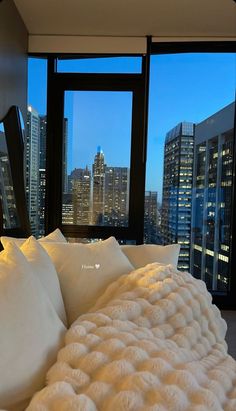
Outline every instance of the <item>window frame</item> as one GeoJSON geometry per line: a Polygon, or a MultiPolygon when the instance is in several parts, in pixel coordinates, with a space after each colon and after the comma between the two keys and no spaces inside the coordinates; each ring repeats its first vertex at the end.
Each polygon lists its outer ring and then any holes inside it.
{"type": "MultiPolygon", "coordinates": [[[[20,109],[16,106],[11,106],[4,118],[0,121],[4,126],[4,131],[6,142],[8,160],[11,174],[12,185],[17,215],[18,224],[14,227],[4,228],[3,215],[3,207],[1,197],[0,200],[0,231],[1,235],[16,237],[26,237],[30,235],[30,224],[28,216],[28,212],[26,202],[26,196],[24,182],[24,134],[25,130],[22,129],[20,117],[20,109]]],[[[3,248],[0,244],[0,250],[3,248]]]]}
{"type": "MultiPolygon", "coordinates": [[[[142,118],[143,130],[142,147],[140,146],[142,153],[142,172],[140,172],[141,183],[139,186],[138,199],[140,220],[138,221],[140,226],[138,232],[133,232],[125,233],[125,238],[128,240],[136,236],[136,243],[140,245],[143,241],[144,229],[144,205],[147,139],[148,115],[149,78],[150,72],[150,56],[157,54],[198,53],[223,53],[236,52],[236,41],[187,41],[165,42],[152,42],[151,36],[147,36],[147,53],[142,56],[142,74],[126,74],[118,76],[132,76],[140,78],[142,101],[140,111],[142,118]]],[[[53,131],[53,110],[53,81],[56,76],[60,75],[64,76],[64,73],[56,73],[56,61],[58,57],[79,58],[87,57],[96,58],[108,56],[111,57],[119,56],[119,54],[94,55],[88,54],[78,55],[63,53],[52,54],[40,53],[30,53],[28,57],[42,57],[47,58],[48,62],[47,114],[48,121],[47,130],[48,138],[47,142],[46,181],[45,220],[45,229],[46,233],[60,225],[57,218],[52,217],[53,212],[50,202],[53,197],[55,192],[60,192],[62,184],[58,184],[57,170],[51,162],[51,155],[60,154],[60,144],[54,146],[53,131]],[[53,187],[54,176],[57,182],[56,187],[53,187]]],[[[236,216],[232,212],[231,219],[231,246],[229,264],[229,291],[227,295],[223,295],[219,293],[213,293],[213,301],[219,308],[230,309],[236,309],[236,276],[232,275],[232,269],[236,264],[236,221],[236,216]]],[[[87,226],[80,226],[80,230],[63,230],[65,235],[87,237],[97,237],[104,238],[110,235],[114,235],[118,238],[124,238],[124,233],[123,228],[107,227],[100,227],[99,230],[94,229],[90,231],[85,228],[87,226]]],[[[234,149],[232,193],[232,211],[236,205],[236,104],[235,107],[234,136],[234,149]]],[[[90,74],[86,74],[87,77],[96,76],[98,81],[103,75],[90,74]]],[[[73,76],[78,74],[72,73],[66,73],[68,75],[73,76]]],[[[104,76],[115,76],[110,74],[104,74],[104,76]]],[[[57,206],[61,211],[61,207],[57,206]]]]}
{"type": "MultiPolygon", "coordinates": [[[[147,63],[147,57],[142,55],[142,73],[133,74],[121,74],[67,73],[57,72],[56,64],[58,56],[49,56],[48,61],[47,129],[46,187],[45,216],[45,228],[46,234],[57,227],[61,228],[65,236],[75,238],[106,238],[112,235],[121,240],[135,240],[137,244],[143,243],[144,221],[144,204],[145,182],[146,158],[146,118],[145,114],[146,96],[145,88],[147,71],[146,67],[147,63]],[[62,164],[63,122],[58,120],[58,113],[61,120],[64,115],[64,107],[63,103],[65,90],[98,91],[129,91],[133,92],[133,102],[131,135],[131,154],[130,171],[129,222],[128,227],[101,226],[89,225],[70,225],[62,224],[62,164]]],[[[99,54],[95,57],[99,58],[99,54]]]]}

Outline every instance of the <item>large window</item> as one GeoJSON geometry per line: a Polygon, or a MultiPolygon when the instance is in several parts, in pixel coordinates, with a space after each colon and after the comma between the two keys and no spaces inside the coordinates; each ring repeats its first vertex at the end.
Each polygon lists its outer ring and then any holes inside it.
{"type": "Polygon", "coordinates": [[[98,239],[113,235],[123,242],[128,242],[166,245],[178,242],[181,246],[178,267],[205,281],[208,288],[214,294],[227,297],[234,287],[230,269],[232,262],[232,218],[234,182],[236,53],[233,44],[152,44],[150,59],[146,56],[86,57],[61,56],[29,60],[29,107],[27,128],[26,171],[26,187],[32,232],[38,236],[43,235],[45,225],[47,231],[59,226],[68,238],[98,239]],[[48,63],[48,109],[46,118],[46,75],[48,63]]]}
{"type": "Polygon", "coordinates": [[[122,241],[133,240],[139,243],[143,241],[143,198],[145,169],[144,120],[143,116],[145,104],[144,75],[140,70],[141,57],[97,58],[97,71],[95,62],[88,59],[88,67],[87,71],[83,60],[75,60],[55,61],[50,72],[48,110],[48,202],[55,211],[51,214],[48,208],[47,223],[49,229],[59,225],[67,237],[104,238],[112,234],[122,241]],[[82,61],[85,73],[81,73],[73,67],[80,66],[82,61]],[[55,68],[56,64],[64,66],[64,71],[55,68]],[[91,63],[93,68],[91,73],[91,63]]]}
{"type": "Polygon", "coordinates": [[[151,56],[150,69],[150,84],[147,169],[146,178],[144,239],[146,243],[157,243],[165,245],[178,242],[181,246],[178,268],[190,272],[196,277],[205,281],[208,289],[215,293],[226,295],[230,290],[231,280],[230,257],[232,250],[231,236],[232,230],[233,172],[236,70],[236,53],[199,52],[193,53],[176,53],[164,54],[160,53],[151,56]]]}

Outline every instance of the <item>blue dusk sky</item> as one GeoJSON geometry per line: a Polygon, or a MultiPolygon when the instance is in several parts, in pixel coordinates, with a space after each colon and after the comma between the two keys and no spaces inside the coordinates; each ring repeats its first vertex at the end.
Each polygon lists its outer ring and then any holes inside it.
{"type": "MultiPolygon", "coordinates": [[[[162,189],[163,161],[163,154],[164,142],[166,133],[180,122],[187,121],[198,123],[234,101],[236,85],[236,54],[189,53],[185,54],[157,55],[151,57],[148,139],[146,190],[158,191],[158,198],[161,199],[162,189]]],[[[85,92],[79,91],[73,92],[67,91],[65,95],[65,115],[68,119],[68,174],[75,167],[91,166],[98,146],[102,147],[105,157],[106,164],[112,166],[130,166],[131,115],[132,111],[132,94],[128,92],[85,92]]],[[[46,65],[44,60],[30,58],[29,66],[28,103],[34,107],[40,114],[46,114],[46,65]]],[[[122,59],[101,59],[101,61],[90,60],[80,61],[80,71],[93,72],[97,68],[96,72],[122,72],[125,67],[125,72],[140,72],[140,59],[120,58],[122,59]]],[[[58,66],[62,70],[73,71],[76,63],[67,61],[58,66]]]]}

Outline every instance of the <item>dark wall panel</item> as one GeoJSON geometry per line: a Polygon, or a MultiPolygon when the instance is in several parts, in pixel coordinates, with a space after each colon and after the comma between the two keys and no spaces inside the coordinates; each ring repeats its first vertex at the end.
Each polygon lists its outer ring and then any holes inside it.
{"type": "Polygon", "coordinates": [[[25,122],[26,120],[27,98],[27,60],[28,34],[25,26],[17,10],[13,0],[2,0],[0,3],[0,120],[6,113],[11,105],[15,105],[19,106],[23,115],[25,122]]]}

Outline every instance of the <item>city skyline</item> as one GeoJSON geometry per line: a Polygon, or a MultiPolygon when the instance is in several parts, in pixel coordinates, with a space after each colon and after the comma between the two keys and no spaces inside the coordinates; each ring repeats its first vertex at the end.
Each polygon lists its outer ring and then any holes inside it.
{"type": "Polygon", "coordinates": [[[90,169],[87,165],[85,168],[75,168],[68,176],[68,191],[63,193],[62,202],[62,207],[64,207],[63,216],[63,224],[68,218],[64,210],[68,209],[70,202],[72,205],[71,212],[73,216],[70,223],[80,225],[124,226],[128,226],[129,204],[129,169],[126,167],[114,167],[106,164],[105,157],[101,147],[97,147],[97,151],[94,155],[93,163],[90,169]]]}
{"type": "MultiPolygon", "coordinates": [[[[231,201],[232,195],[234,110],[235,104],[231,103],[198,124],[183,122],[179,123],[166,134],[164,152],[163,203],[158,203],[158,191],[145,191],[144,198],[145,203],[144,216],[144,242],[166,245],[176,243],[181,244],[178,266],[180,270],[190,271],[193,275],[206,281],[209,289],[224,291],[227,287],[230,250],[231,201]]],[[[111,226],[116,227],[128,227],[129,209],[129,167],[114,167],[107,163],[105,155],[101,147],[97,147],[91,167],[76,168],[68,175],[63,171],[62,224],[111,226]]],[[[27,116],[25,160],[26,186],[26,194],[32,233],[37,236],[43,236],[45,184],[46,127],[47,121],[46,116],[40,116],[31,106],[27,116]]],[[[5,214],[5,224],[15,222],[14,204],[4,135],[1,131],[1,183],[7,182],[6,186],[0,186],[4,209],[10,209],[11,215],[5,214]]],[[[64,119],[63,168],[66,169],[67,147],[67,119],[64,119]]]]}
{"type": "MultiPolygon", "coordinates": [[[[151,86],[151,94],[156,92],[155,97],[165,92],[166,94],[163,104],[168,104],[170,111],[168,119],[162,112],[165,131],[163,139],[158,138],[158,134],[153,122],[154,115],[156,124],[163,109],[154,110],[154,101],[150,96],[149,117],[149,132],[147,168],[147,181],[150,176],[150,167],[155,180],[153,188],[147,182],[144,194],[144,243],[166,244],[179,243],[181,247],[178,268],[184,270],[190,271],[192,275],[205,281],[208,289],[225,293],[229,285],[229,265],[231,253],[231,211],[234,144],[234,120],[235,108],[233,94],[233,81],[231,81],[231,90],[208,102],[208,107],[204,103],[205,95],[202,90],[202,109],[197,115],[202,121],[185,121],[188,113],[192,114],[197,105],[187,105],[194,97],[189,84],[181,97],[185,98],[188,91],[189,99],[179,111],[171,110],[176,101],[171,99],[171,84],[164,90],[164,84],[160,85],[158,90],[151,86]],[[213,103],[217,108],[208,112],[213,103]],[[181,116],[181,121],[175,121],[181,116]]],[[[88,93],[73,94],[64,113],[68,118],[63,118],[62,179],[62,224],[91,225],[118,227],[129,227],[129,175],[131,101],[130,94],[109,94],[101,92],[100,97],[94,92],[88,93]],[[126,131],[123,135],[125,142],[120,138],[116,138],[114,133],[109,134],[110,126],[114,119],[114,105],[118,106],[125,102],[116,119],[114,130],[119,129],[122,136],[122,118],[126,118],[126,131]],[[83,133],[90,119],[91,128],[82,146],[83,133]],[[104,114],[109,112],[108,129],[103,127],[104,114]],[[72,123],[76,124],[74,143],[71,133],[72,123]],[[69,153],[74,148],[75,160],[73,164],[69,153]],[[109,110],[102,103],[103,98],[107,99],[109,110]],[[90,117],[90,110],[97,113],[90,117]],[[100,116],[100,124],[96,120],[96,116],[100,116]],[[83,117],[83,126],[80,116],[83,111],[83,117]],[[97,131],[92,135],[92,130],[97,127],[97,131]],[[77,161],[82,156],[84,162],[77,161]],[[98,148],[105,141],[106,145],[98,148]],[[74,102],[78,96],[80,101],[74,102]],[[70,115],[74,111],[74,119],[70,115]],[[103,132],[103,139],[99,138],[103,132]]],[[[46,180],[46,135],[47,117],[33,105],[28,111],[25,132],[25,160],[26,194],[32,233],[37,236],[44,235],[45,188],[46,180]]],[[[1,144],[0,150],[1,170],[0,192],[4,211],[4,225],[17,225],[17,218],[8,159],[4,139],[4,130],[0,128],[1,144]]],[[[171,81],[176,80],[176,72],[171,81]]],[[[185,77],[186,85],[190,79],[185,77]]]]}

